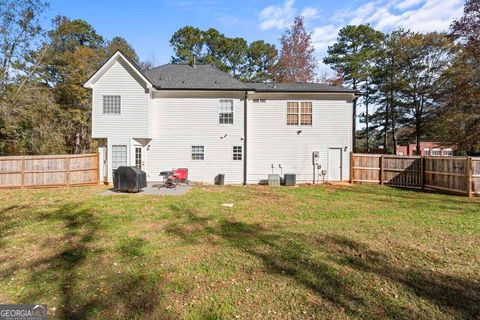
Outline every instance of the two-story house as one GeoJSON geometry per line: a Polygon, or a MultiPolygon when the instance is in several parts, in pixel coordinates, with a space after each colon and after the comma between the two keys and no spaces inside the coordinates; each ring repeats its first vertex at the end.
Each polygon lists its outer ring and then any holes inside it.
{"type": "Polygon", "coordinates": [[[352,105],[356,92],[349,89],[310,83],[275,84],[267,83],[244,83],[210,65],[193,65],[167,64],[148,70],[142,70],[129,58],[118,51],[85,83],[84,87],[92,89],[92,137],[98,140],[101,165],[101,181],[112,182],[112,170],[122,165],[136,166],[146,171],[149,182],[162,180],[158,173],[176,168],[188,168],[190,181],[213,183],[216,174],[223,173],[227,183],[257,183],[267,178],[270,173],[295,173],[299,182],[349,180],[349,154],[352,150],[352,105]]]}

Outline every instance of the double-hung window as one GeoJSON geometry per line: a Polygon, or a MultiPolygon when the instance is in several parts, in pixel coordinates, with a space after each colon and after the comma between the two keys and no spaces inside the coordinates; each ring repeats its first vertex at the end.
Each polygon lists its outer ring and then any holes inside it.
{"type": "Polygon", "coordinates": [[[222,124],[233,124],[234,117],[233,106],[233,100],[231,99],[220,99],[219,112],[219,123],[222,124]]]}
{"type": "Polygon", "coordinates": [[[127,146],[125,145],[112,145],[112,169],[116,169],[120,166],[126,166],[127,164],[127,146]]]}
{"type": "Polygon", "coordinates": [[[104,95],[103,98],[103,114],[120,114],[121,112],[121,96],[119,95],[104,95]]]}
{"type": "Polygon", "coordinates": [[[242,146],[233,146],[233,160],[242,160],[242,146]]]}
{"type": "Polygon", "coordinates": [[[303,125],[307,126],[311,126],[312,124],[312,102],[301,102],[300,124],[303,125]]]}
{"type": "Polygon", "coordinates": [[[444,156],[453,156],[453,149],[451,148],[445,148],[443,152],[444,156]]]}
{"type": "Polygon", "coordinates": [[[312,112],[313,114],[312,106],[312,102],[287,102],[287,125],[291,125],[298,126],[298,125],[305,126],[312,126],[312,112]]]}
{"type": "Polygon", "coordinates": [[[424,155],[426,156],[430,156],[430,148],[424,148],[424,155]]]}
{"type": "Polygon", "coordinates": [[[192,146],[192,160],[204,160],[204,156],[205,152],[204,146],[192,146]]]}
{"type": "Polygon", "coordinates": [[[440,148],[433,148],[432,151],[432,156],[441,156],[441,152],[440,148]]]}

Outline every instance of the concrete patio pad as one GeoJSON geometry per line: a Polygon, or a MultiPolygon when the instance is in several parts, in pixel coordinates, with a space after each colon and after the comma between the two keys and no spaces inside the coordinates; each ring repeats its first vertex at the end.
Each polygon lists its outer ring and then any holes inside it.
{"type": "Polygon", "coordinates": [[[171,188],[171,189],[163,187],[163,184],[159,182],[149,182],[146,187],[141,192],[135,193],[127,193],[114,191],[114,189],[112,188],[106,191],[101,193],[101,195],[169,195],[176,196],[184,194],[191,189],[191,185],[180,184],[175,188],[171,188]]]}

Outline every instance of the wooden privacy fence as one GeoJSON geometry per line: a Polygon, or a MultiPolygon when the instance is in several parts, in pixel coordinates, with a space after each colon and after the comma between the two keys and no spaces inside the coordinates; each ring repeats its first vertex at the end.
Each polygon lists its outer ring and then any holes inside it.
{"type": "Polygon", "coordinates": [[[427,188],[471,196],[474,195],[480,195],[480,158],[462,157],[434,157],[412,156],[381,155],[377,154],[355,154],[351,153],[351,169],[350,171],[352,183],[373,183],[386,184],[391,186],[420,189],[427,188]]]}
{"type": "Polygon", "coordinates": [[[81,155],[63,155],[41,156],[14,156],[0,157],[0,188],[17,188],[69,186],[96,184],[99,182],[99,161],[98,154],[83,154],[81,155]]]}

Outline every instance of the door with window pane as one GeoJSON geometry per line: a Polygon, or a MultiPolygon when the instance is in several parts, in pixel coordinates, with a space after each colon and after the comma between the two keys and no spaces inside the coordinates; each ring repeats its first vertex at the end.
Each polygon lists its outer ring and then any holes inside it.
{"type": "Polygon", "coordinates": [[[139,145],[135,146],[135,167],[136,167],[141,170],[145,171],[144,167],[145,169],[144,149],[142,146],[139,145]]]}

